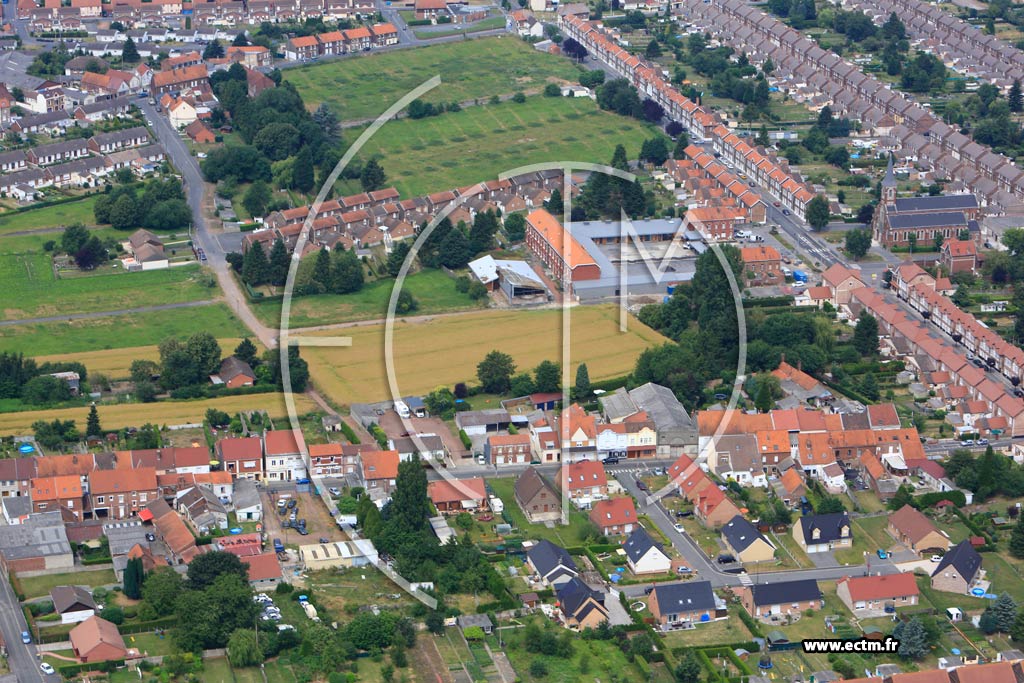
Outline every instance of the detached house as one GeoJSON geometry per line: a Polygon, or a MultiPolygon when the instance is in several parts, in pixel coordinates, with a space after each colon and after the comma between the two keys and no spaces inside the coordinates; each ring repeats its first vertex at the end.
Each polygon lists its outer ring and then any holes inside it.
{"type": "Polygon", "coordinates": [[[897,607],[918,605],[919,591],[914,574],[909,571],[895,574],[879,576],[844,577],[837,582],[837,596],[856,616],[865,616],[874,612],[892,612],[897,607]]]}
{"type": "Polygon", "coordinates": [[[849,547],[852,543],[852,535],[850,522],[847,512],[801,517],[793,527],[793,537],[801,547],[808,553],[827,552],[837,548],[849,547]]]}
{"type": "Polygon", "coordinates": [[[571,463],[561,466],[559,476],[559,483],[564,493],[578,507],[584,509],[590,508],[595,501],[601,500],[608,497],[608,483],[606,474],[602,463],[588,460],[571,463]]]}
{"type": "Polygon", "coordinates": [[[751,522],[738,514],[722,527],[721,531],[723,540],[726,546],[741,563],[764,562],[774,560],[776,547],[765,538],[751,522]]]}
{"type": "Polygon", "coordinates": [[[84,588],[77,586],[65,586],[55,586],[50,592],[50,597],[56,613],[60,615],[62,624],[78,623],[87,619],[95,614],[97,606],[91,594],[84,588]]]}
{"type": "Polygon", "coordinates": [[[561,499],[558,493],[546,482],[535,468],[530,466],[517,479],[515,485],[515,499],[520,508],[531,523],[541,523],[559,520],[562,514],[561,499]]]}
{"type": "Polygon", "coordinates": [[[755,617],[786,616],[796,616],[809,609],[820,609],[824,604],[822,593],[814,579],[801,579],[797,580],[759,584],[737,587],[736,592],[748,613],[755,617]]]}
{"type": "Polygon", "coordinates": [[[590,512],[590,520],[596,524],[605,536],[613,535],[628,534],[638,527],[637,513],[632,497],[619,497],[596,502],[590,512]]]}
{"type": "Polygon", "coordinates": [[[899,510],[889,515],[888,531],[897,540],[910,548],[920,555],[931,554],[938,551],[945,552],[950,548],[950,540],[941,533],[930,519],[918,510],[908,504],[899,510]]]}
{"type": "Polygon", "coordinates": [[[969,540],[964,540],[946,553],[931,576],[931,587],[937,590],[961,594],[967,594],[982,572],[982,559],[980,555],[971,544],[969,540]]]}
{"type": "Polygon", "coordinates": [[[439,513],[446,514],[455,514],[468,511],[473,512],[486,510],[488,506],[488,498],[484,481],[481,477],[467,479],[445,479],[435,480],[428,483],[428,496],[439,513]]]}
{"type": "Polygon", "coordinates": [[[546,586],[556,587],[577,576],[579,572],[577,566],[568,552],[563,548],[545,539],[538,542],[527,551],[526,562],[533,574],[539,576],[542,583],[546,586]]]}
{"type": "Polygon", "coordinates": [[[653,540],[643,528],[637,528],[628,538],[622,547],[626,554],[628,567],[635,575],[656,574],[664,574],[670,570],[672,562],[662,546],[653,540]]]}
{"type": "Polygon", "coordinates": [[[704,623],[726,617],[726,604],[714,594],[710,581],[691,581],[683,583],[659,584],[652,590],[648,603],[651,613],[662,626],[675,625],[685,623],[704,623]]]}
{"type": "Polygon", "coordinates": [[[608,621],[608,612],[604,605],[605,594],[591,588],[578,577],[574,577],[556,589],[556,593],[562,618],[567,627],[574,630],[581,630],[587,628],[596,628],[603,622],[608,621]]]}

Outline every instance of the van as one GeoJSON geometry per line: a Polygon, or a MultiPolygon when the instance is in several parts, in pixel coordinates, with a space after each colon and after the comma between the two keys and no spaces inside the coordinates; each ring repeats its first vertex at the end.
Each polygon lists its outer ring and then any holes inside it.
{"type": "Polygon", "coordinates": [[[755,234],[751,234],[747,239],[751,242],[764,242],[764,238],[760,235],[755,234]]]}
{"type": "Polygon", "coordinates": [[[784,266],[781,268],[781,272],[786,276],[791,276],[793,271],[789,268],[784,266]]]}

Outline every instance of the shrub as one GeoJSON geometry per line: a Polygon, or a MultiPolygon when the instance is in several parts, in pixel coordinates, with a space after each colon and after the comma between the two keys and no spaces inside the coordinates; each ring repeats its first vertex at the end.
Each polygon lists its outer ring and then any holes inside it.
{"type": "Polygon", "coordinates": [[[467,449],[472,448],[472,441],[464,429],[459,429],[459,437],[463,445],[467,449]]]}

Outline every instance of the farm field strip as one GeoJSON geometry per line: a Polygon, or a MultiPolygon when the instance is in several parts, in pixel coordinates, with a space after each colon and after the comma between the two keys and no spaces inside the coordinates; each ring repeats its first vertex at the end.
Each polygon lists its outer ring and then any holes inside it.
{"type": "MultiPolygon", "coordinates": [[[[231,414],[256,407],[267,410],[272,418],[286,417],[287,413],[283,395],[269,392],[261,394],[249,394],[190,401],[128,404],[99,405],[98,410],[104,428],[108,430],[151,423],[158,426],[202,423],[207,409],[214,408],[231,414]]],[[[89,411],[89,407],[77,407],[8,413],[0,413],[0,436],[25,434],[32,432],[31,425],[38,420],[75,420],[83,429],[89,411]]],[[[304,395],[295,395],[294,399],[299,415],[315,408],[314,403],[304,395]]]]}
{"type": "MultiPolygon", "coordinates": [[[[511,354],[520,370],[532,369],[542,360],[561,361],[561,310],[546,309],[533,311],[489,311],[446,317],[419,323],[398,322],[395,326],[394,344],[396,377],[402,393],[426,393],[440,385],[472,380],[476,365],[490,350],[497,349],[511,354]]],[[[389,395],[384,364],[384,325],[368,325],[344,329],[344,334],[354,341],[350,348],[310,348],[302,350],[317,386],[339,404],[386,399],[389,395]]],[[[636,357],[646,348],[668,342],[666,338],[635,320],[631,320],[626,334],[618,331],[618,308],[610,306],[576,307],[571,314],[571,352],[573,365],[586,361],[592,381],[625,375],[633,369],[636,357]]],[[[314,333],[319,336],[333,336],[337,331],[327,330],[314,333]]]]}

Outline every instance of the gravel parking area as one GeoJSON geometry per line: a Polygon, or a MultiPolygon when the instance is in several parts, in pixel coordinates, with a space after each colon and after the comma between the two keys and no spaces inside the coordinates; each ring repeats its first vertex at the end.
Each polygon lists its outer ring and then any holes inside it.
{"type": "Polygon", "coordinates": [[[339,529],[320,498],[310,493],[284,492],[268,492],[264,490],[260,492],[263,497],[264,509],[268,512],[265,516],[265,529],[271,543],[274,538],[280,538],[285,545],[299,545],[316,543],[321,538],[327,538],[332,541],[347,540],[347,536],[339,529]],[[293,498],[297,500],[298,518],[306,518],[308,535],[302,536],[294,529],[281,527],[281,522],[288,519],[288,515],[277,515],[277,502],[279,498],[293,498]]]}

